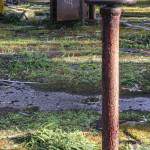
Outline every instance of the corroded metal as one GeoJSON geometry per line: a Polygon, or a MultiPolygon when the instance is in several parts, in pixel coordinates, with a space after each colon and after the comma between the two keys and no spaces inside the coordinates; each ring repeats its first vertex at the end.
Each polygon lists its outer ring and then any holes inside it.
{"type": "Polygon", "coordinates": [[[80,19],[80,10],[79,12],[80,8],[80,0],[57,0],[57,19],[58,21],[62,21],[75,20],[80,19]]]}
{"type": "Polygon", "coordinates": [[[50,2],[51,12],[50,10],[51,18],[52,22],[63,21],[83,20],[82,21],[87,18],[88,18],[88,5],[83,1],[85,0],[50,0],[50,2]]]}
{"type": "Polygon", "coordinates": [[[102,60],[102,85],[103,89],[102,93],[103,97],[102,108],[102,142],[102,149],[105,150],[118,150],[119,148],[119,26],[120,22],[121,10],[118,6],[122,4],[133,4],[137,1],[135,0],[84,0],[89,4],[94,4],[105,5],[101,8],[102,24],[102,43],[103,47],[102,60]]]}
{"type": "Polygon", "coordinates": [[[102,121],[103,133],[102,132],[103,142],[103,150],[118,150],[119,142],[119,26],[121,13],[121,9],[119,8],[106,7],[108,6],[101,8],[102,24],[102,37],[103,45],[102,66],[102,83],[103,89],[102,93],[103,97],[102,121]]]}

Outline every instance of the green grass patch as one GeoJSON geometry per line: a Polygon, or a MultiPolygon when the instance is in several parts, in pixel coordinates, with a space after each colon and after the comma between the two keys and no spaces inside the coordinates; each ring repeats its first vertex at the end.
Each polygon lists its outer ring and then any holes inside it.
{"type": "MultiPolygon", "coordinates": [[[[62,56],[58,58],[50,58],[44,53],[26,52],[19,55],[12,55],[4,56],[0,58],[0,65],[1,69],[0,76],[2,78],[14,80],[35,81],[42,84],[43,89],[56,90],[61,90],[80,93],[97,93],[102,86],[98,84],[101,83],[101,56],[96,55],[94,56],[90,55],[84,56],[62,56]]],[[[137,86],[144,92],[148,92],[150,87],[149,86],[149,81],[150,74],[149,69],[150,65],[148,57],[124,55],[120,57],[120,75],[121,89],[126,88],[131,88],[137,86]]]]}
{"type": "MultiPolygon", "coordinates": [[[[49,113],[39,112],[33,112],[29,114],[31,115],[26,116],[21,113],[14,113],[8,114],[4,116],[0,116],[0,143],[5,141],[6,146],[16,145],[16,149],[22,147],[21,149],[38,150],[44,149],[45,150],[51,150],[49,149],[56,150],[54,149],[62,150],[60,149],[67,150],[87,150],[91,149],[94,150],[98,150],[102,142],[101,136],[101,132],[98,132],[95,128],[95,124],[99,118],[99,114],[95,112],[89,111],[68,111],[64,112],[53,112],[49,113]]],[[[125,130],[129,132],[133,135],[134,139],[139,139],[141,142],[140,148],[147,147],[150,145],[149,139],[149,135],[148,133],[150,129],[149,126],[150,114],[146,112],[125,112],[121,114],[120,119],[128,121],[129,120],[135,121],[139,121],[143,118],[143,114],[149,121],[144,125],[136,126],[138,125],[132,126],[127,125],[125,126],[121,126],[120,131],[120,149],[125,150],[127,146],[130,150],[130,146],[132,146],[131,139],[128,138],[124,132],[125,130]]]]}

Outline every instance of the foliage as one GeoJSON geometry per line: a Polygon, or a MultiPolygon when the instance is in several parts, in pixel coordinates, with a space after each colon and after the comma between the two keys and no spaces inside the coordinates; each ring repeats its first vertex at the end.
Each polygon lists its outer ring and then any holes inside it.
{"type": "Polygon", "coordinates": [[[46,150],[81,150],[94,150],[98,149],[95,143],[94,145],[94,142],[91,142],[82,135],[83,134],[77,131],[73,133],[70,133],[64,132],[61,130],[50,130],[52,129],[48,127],[44,127],[35,134],[33,136],[30,143],[28,143],[28,147],[29,145],[30,149],[37,150],[45,149],[46,150]]]}
{"type": "MultiPolygon", "coordinates": [[[[24,115],[24,113],[28,113],[26,109],[25,112],[8,114],[4,116],[0,116],[0,141],[6,139],[9,141],[13,142],[12,145],[17,145],[23,147],[19,149],[23,149],[25,148],[33,150],[41,150],[43,149],[48,150],[52,149],[53,150],[58,149],[82,150],[89,150],[89,147],[94,150],[98,150],[98,145],[100,145],[102,141],[101,140],[101,134],[95,129],[98,118],[99,120],[99,115],[97,112],[87,111],[73,111],[42,113],[44,112],[32,112],[30,111],[29,115],[24,115]]],[[[147,120],[149,121],[144,124],[140,125],[121,125],[120,132],[120,150],[131,150],[133,145],[131,141],[141,141],[141,143],[138,150],[146,149],[150,146],[149,133],[150,128],[149,124],[150,118],[150,113],[146,112],[141,112],[132,111],[126,112],[121,113],[120,119],[125,121],[141,121],[144,115],[147,120]],[[126,132],[130,133],[131,137],[130,138],[125,134],[126,132]],[[142,138],[146,136],[148,138],[142,138]]]]}

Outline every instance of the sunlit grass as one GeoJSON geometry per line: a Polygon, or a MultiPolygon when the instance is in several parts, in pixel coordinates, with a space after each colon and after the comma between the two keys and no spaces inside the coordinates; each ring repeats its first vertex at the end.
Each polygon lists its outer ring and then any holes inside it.
{"type": "MultiPolygon", "coordinates": [[[[62,25],[53,27],[43,23],[42,25],[28,24],[18,24],[18,22],[0,22],[0,53],[3,54],[0,58],[0,78],[14,80],[35,81],[39,83],[47,83],[46,89],[53,90],[63,90],[71,92],[92,93],[96,93],[100,91],[102,74],[101,70],[102,56],[102,52],[101,29],[99,24],[82,26],[78,23],[76,23],[71,26],[62,25]]],[[[150,70],[149,72],[150,64],[150,33],[143,29],[136,29],[128,28],[123,24],[121,24],[120,39],[120,80],[121,84],[120,89],[129,88],[138,85],[142,91],[148,93],[150,89],[149,83],[150,70]],[[129,51],[131,52],[125,52],[125,50],[129,51]]],[[[126,21],[132,24],[138,25],[149,20],[149,6],[147,5],[147,1],[142,1],[134,7],[124,7],[125,12],[122,18],[122,21],[126,21]],[[144,16],[137,16],[142,12],[144,16]],[[133,14],[134,11],[136,15],[133,14]]],[[[23,7],[27,6],[20,6],[23,7]]]]}
{"type": "MultiPolygon", "coordinates": [[[[89,111],[68,111],[66,112],[45,113],[39,112],[30,112],[30,115],[26,116],[20,113],[8,114],[0,117],[0,148],[4,148],[4,146],[10,147],[16,150],[23,149],[35,150],[39,148],[45,148],[45,150],[54,149],[63,149],[61,148],[68,150],[70,146],[75,148],[80,147],[79,149],[89,150],[88,147],[93,150],[97,150],[101,149],[102,140],[102,136],[101,131],[98,131],[95,129],[97,120],[99,119],[99,114],[95,112],[89,111]]],[[[132,141],[137,142],[141,141],[139,147],[146,147],[150,144],[148,131],[150,130],[149,123],[148,121],[145,125],[121,125],[120,132],[120,150],[127,150],[124,148],[132,146],[132,141]],[[131,135],[130,137],[125,134],[127,130],[131,135]]],[[[139,121],[144,115],[149,121],[149,113],[135,112],[125,112],[121,114],[120,120],[127,120],[139,121]]]]}
{"type": "MultiPolygon", "coordinates": [[[[38,26],[25,24],[16,22],[0,23],[0,53],[6,54],[0,56],[0,78],[15,80],[35,81],[46,84],[40,84],[40,87],[47,90],[59,90],[82,93],[99,93],[101,84],[101,78],[102,74],[101,69],[101,57],[102,53],[101,32],[99,25],[95,25],[91,26],[87,25],[83,26],[76,24],[72,27],[67,27],[63,26],[57,28],[51,27],[45,27],[42,23],[42,28],[38,28],[38,26]],[[52,55],[57,52],[58,56],[52,55]]],[[[89,145],[95,147],[95,150],[102,144],[101,132],[95,130],[96,122],[99,118],[99,114],[94,112],[85,112],[65,112],[51,113],[33,112],[26,116],[21,113],[17,113],[0,116],[0,149],[10,149],[21,150],[28,149],[38,150],[39,147],[51,147],[51,146],[55,148],[59,145],[61,149],[67,146],[80,146],[85,147],[89,145]]],[[[150,48],[150,36],[149,32],[142,29],[137,30],[129,29],[123,25],[121,26],[120,41],[120,84],[121,90],[124,86],[128,88],[133,87],[137,84],[143,92],[149,93],[150,89],[150,57],[148,56],[150,48]],[[130,53],[122,52],[122,49],[135,49],[139,51],[136,53],[130,53]]],[[[129,126],[130,125],[123,125],[120,129],[120,150],[131,150],[133,147],[131,141],[135,141],[140,142],[139,149],[145,149],[149,150],[150,141],[149,131],[150,133],[150,127],[149,123],[150,117],[149,113],[127,112],[121,114],[121,120],[139,121],[145,116],[148,121],[146,124],[129,126]],[[126,135],[127,131],[131,136],[126,135]]],[[[136,25],[146,21],[150,21],[149,17],[150,11],[149,0],[139,1],[136,7],[124,7],[123,20],[136,25]]],[[[27,9],[28,5],[21,5],[22,9],[27,9]]],[[[90,148],[84,150],[92,150],[91,146],[90,148]]]]}

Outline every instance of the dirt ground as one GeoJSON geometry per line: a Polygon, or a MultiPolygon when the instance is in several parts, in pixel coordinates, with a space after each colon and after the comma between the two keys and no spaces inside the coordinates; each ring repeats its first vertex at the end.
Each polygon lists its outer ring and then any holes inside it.
{"type": "MultiPolygon", "coordinates": [[[[28,85],[23,83],[17,82],[12,82],[14,83],[9,82],[5,82],[1,81],[0,84],[0,111],[2,114],[9,111],[10,112],[18,111],[28,109],[32,109],[36,111],[50,111],[71,110],[81,110],[79,109],[92,110],[101,111],[102,105],[101,107],[102,98],[101,100],[101,95],[90,95],[92,96],[75,95],[63,92],[58,92],[42,91],[35,89],[28,85]]],[[[121,98],[120,101],[120,111],[132,110],[149,111],[150,111],[150,97],[132,97],[128,98],[121,98]]]]}

